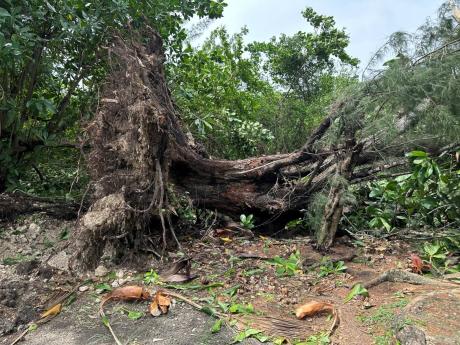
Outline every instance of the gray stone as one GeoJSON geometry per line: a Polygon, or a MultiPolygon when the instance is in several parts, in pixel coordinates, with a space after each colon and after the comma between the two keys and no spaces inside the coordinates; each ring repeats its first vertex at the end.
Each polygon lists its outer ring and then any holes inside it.
{"type": "Polygon", "coordinates": [[[65,271],[69,269],[69,263],[70,257],[66,252],[62,251],[51,257],[51,259],[47,262],[50,267],[63,271],[65,271]]]}
{"type": "Polygon", "coordinates": [[[108,270],[105,266],[101,265],[100,265],[96,268],[95,272],[95,276],[98,277],[102,277],[108,274],[109,271],[108,270]]]}

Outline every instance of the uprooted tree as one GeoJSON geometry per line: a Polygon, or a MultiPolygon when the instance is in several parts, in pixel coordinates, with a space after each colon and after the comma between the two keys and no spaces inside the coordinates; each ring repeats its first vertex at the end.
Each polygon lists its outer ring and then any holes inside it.
{"type": "MultiPolygon", "coordinates": [[[[308,206],[314,194],[325,189],[328,198],[323,210],[321,225],[317,235],[319,248],[326,249],[332,245],[343,211],[343,194],[348,184],[371,178],[385,169],[404,165],[405,161],[399,158],[407,148],[417,144],[412,141],[406,145],[402,143],[403,136],[410,130],[424,125],[424,116],[437,105],[436,99],[426,95],[420,97],[416,103],[402,106],[390,92],[379,98],[382,88],[388,87],[386,78],[377,78],[334,104],[329,114],[298,151],[286,154],[278,154],[233,161],[209,159],[190,134],[183,128],[166,83],[163,64],[165,59],[160,35],[150,32],[148,43],[141,44],[134,40],[126,40],[116,37],[109,49],[111,72],[107,81],[94,119],[87,127],[91,149],[87,160],[92,181],[90,185],[92,203],[87,213],[80,219],[74,243],[73,269],[87,269],[96,265],[108,242],[117,250],[123,251],[126,247],[139,248],[153,235],[160,235],[163,248],[178,241],[174,231],[174,212],[171,202],[172,195],[188,195],[195,206],[233,215],[252,213],[258,216],[286,220],[308,206]],[[394,129],[371,130],[365,125],[365,121],[386,122],[394,129]],[[379,116],[389,104],[396,110],[391,116],[379,116]],[[396,148],[387,142],[390,135],[393,143],[400,141],[396,148]],[[393,160],[383,159],[391,153],[393,160]]],[[[412,65],[398,62],[393,73],[398,73],[398,69],[414,70],[424,64],[439,66],[435,51],[428,60],[423,59],[412,65]]],[[[439,151],[441,142],[421,140],[429,150],[439,151]]],[[[444,54],[444,62],[459,56],[444,54]]],[[[411,83],[419,85],[413,70],[412,78],[411,83]]],[[[437,73],[434,68],[429,73],[437,73]]]]}

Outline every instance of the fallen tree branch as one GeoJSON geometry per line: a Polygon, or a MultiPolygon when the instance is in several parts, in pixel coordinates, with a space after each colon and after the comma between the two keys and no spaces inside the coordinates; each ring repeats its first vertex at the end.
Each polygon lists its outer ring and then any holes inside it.
{"type": "Polygon", "coordinates": [[[367,289],[378,285],[384,282],[392,282],[407,283],[415,285],[435,285],[439,286],[448,287],[459,286],[455,282],[440,281],[422,276],[417,274],[401,270],[395,269],[386,271],[377,277],[361,285],[367,289]]]}
{"type": "MultiPolygon", "coordinates": [[[[43,212],[53,217],[61,219],[73,219],[77,216],[80,205],[74,202],[70,202],[63,200],[39,197],[31,195],[18,191],[11,193],[4,193],[0,194],[0,220],[5,219],[11,219],[19,215],[35,213],[36,212],[43,212]]],[[[87,209],[87,205],[83,205],[83,209],[87,209]]]]}

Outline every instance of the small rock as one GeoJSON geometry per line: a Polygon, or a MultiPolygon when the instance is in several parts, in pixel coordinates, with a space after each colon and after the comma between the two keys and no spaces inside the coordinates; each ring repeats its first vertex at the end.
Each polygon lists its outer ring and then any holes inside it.
{"type": "Polygon", "coordinates": [[[374,305],[367,301],[365,301],[362,306],[363,309],[369,309],[375,306],[376,305],[374,305]]]}
{"type": "Polygon", "coordinates": [[[29,226],[29,230],[31,233],[38,234],[40,231],[40,227],[39,225],[35,223],[31,223],[29,226]]]}
{"type": "Polygon", "coordinates": [[[123,270],[120,270],[116,272],[116,277],[119,278],[123,278],[125,273],[123,270]]]}
{"type": "Polygon", "coordinates": [[[66,271],[69,269],[69,263],[70,257],[63,251],[61,252],[60,252],[54,256],[48,261],[48,265],[59,270],[66,271]]]}
{"type": "Polygon", "coordinates": [[[105,266],[101,265],[100,265],[96,268],[95,272],[95,276],[98,277],[102,277],[108,274],[108,270],[105,266]]]}
{"type": "Polygon", "coordinates": [[[118,280],[116,280],[112,282],[111,285],[113,288],[116,288],[120,286],[120,284],[118,280]]]}
{"type": "Polygon", "coordinates": [[[89,288],[88,286],[80,286],[78,290],[81,292],[84,292],[90,289],[89,288]]]}
{"type": "Polygon", "coordinates": [[[426,337],[424,333],[419,329],[414,326],[410,325],[408,325],[399,331],[396,335],[397,339],[399,340],[402,345],[426,345],[426,337]]]}

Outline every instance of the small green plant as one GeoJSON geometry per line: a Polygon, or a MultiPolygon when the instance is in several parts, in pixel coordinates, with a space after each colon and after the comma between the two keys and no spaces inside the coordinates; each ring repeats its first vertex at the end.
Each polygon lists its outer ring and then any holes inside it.
{"type": "Polygon", "coordinates": [[[300,264],[301,260],[300,253],[298,250],[296,252],[291,254],[288,259],[286,259],[276,256],[272,259],[267,262],[275,266],[277,276],[292,276],[301,271],[300,264]]]}
{"type": "Polygon", "coordinates": [[[422,250],[421,256],[424,261],[428,263],[432,268],[433,273],[442,274],[451,273],[455,273],[460,271],[460,265],[455,266],[451,265],[451,261],[447,258],[451,251],[458,251],[460,248],[460,243],[454,239],[450,239],[451,244],[448,239],[436,241],[431,243],[427,242],[423,245],[422,250]]]}
{"type": "Polygon", "coordinates": [[[250,328],[248,328],[243,331],[237,334],[234,339],[232,343],[232,344],[241,342],[245,339],[250,338],[254,338],[258,340],[258,341],[262,343],[266,342],[271,339],[270,338],[262,333],[262,331],[256,329],[250,328]]]}
{"type": "Polygon", "coordinates": [[[222,325],[222,319],[217,319],[219,320],[216,320],[211,329],[211,333],[216,334],[214,333],[218,333],[221,329],[222,325]]]}
{"type": "Polygon", "coordinates": [[[129,319],[134,321],[139,319],[145,315],[143,312],[134,310],[131,310],[125,307],[123,307],[119,310],[123,313],[126,313],[129,319]]]}
{"type": "Polygon", "coordinates": [[[252,304],[245,304],[233,303],[229,306],[228,310],[230,313],[235,314],[253,314],[254,312],[254,308],[252,304]]]}
{"type": "Polygon", "coordinates": [[[240,215],[240,223],[243,228],[250,230],[254,228],[254,217],[252,214],[245,216],[247,215],[244,214],[240,215]]]}
{"type": "Polygon", "coordinates": [[[43,242],[44,247],[48,249],[53,247],[55,243],[47,238],[45,238],[43,242]]]}
{"type": "Polygon", "coordinates": [[[145,273],[144,276],[143,280],[146,285],[157,283],[159,280],[159,276],[152,268],[151,270],[145,273]]]}
{"type": "Polygon", "coordinates": [[[293,345],[326,345],[330,344],[330,340],[328,335],[325,333],[320,333],[316,335],[311,335],[307,340],[303,341],[295,341],[294,340],[293,345]]]}
{"type": "Polygon", "coordinates": [[[287,230],[291,230],[295,229],[299,227],[303,227],[304,226],[304,222],[303,218],[298,218],[293,220],[292,220],[288,222],[285,226],[286,231],[287,230]]]}
{"type": "Polygon", "coordinates": [[[344,261],[339,261],[335,263],[333,263],[330,259],[326,258],[321,261],[323,261],[321,267],[320,265],[319,277],[325,277],[332,274],[337,274],[346,272],[347,266],[345,266],[344,261]]]}
{"type": "Polygon", "coordinates": [[[243,276],[248,277],[253,276],[260,275],[265,272],[265,270],[261,268],[254,268],[256,269],[244,270],[242,273],[243,276]]]}
{"type": "Polygon", "coordinates": [[[357,284],[353,286],[353,287],[346,297],[345,299],[345,303],[349,302],[350,301],[355,297],[359,295],[365,297],[369,297],[369,293],[367,289],[365,288],[360,284],[357,284]]]}
{"type": "Polygon", "coordinates": [[[229,288],[224,291],[223,290],[223,294],[230,297],[234,297],[237,294],[238,290],[238,289],[242,286],[238,284],[238,285],[233,286],[229,288]]]}
{"type": "MultiPolygon", "coordinates": [[[[391,324],[395,317],[395,314],[397,310],[404,307],[408,304],[408,299],[402,298],[396,302],[380,306],[372,315],[366,316],[360,316],[357,318],[367,326],[378,325],[387,325],[391,324]]],[[[403,322],[406,324],[410,322],[408,319],[403,322]]]]}
{"type": "Polygon", "coordinates": [[[101,292],[99,293],[108,292],[112,291],[112,287],[109,284],[105,283],[100,283],[95,286],[96,291],[101,292]]]}
{"type": "Polygon", "coordinates": [[[2,264],[5,265],[14,265],[19,263],[25,260],[26,258],[27,257],[21,254],[18,254],[14,257],[7,257],[2,260],[2,264]]]}
{"type": "Polygon", "coordinates": [[[64,228],[61,232],[59,236],[60,240],[68,240],[70,235],[70,232],[68,228],[66,228],[68,227],[64,228]]]}

